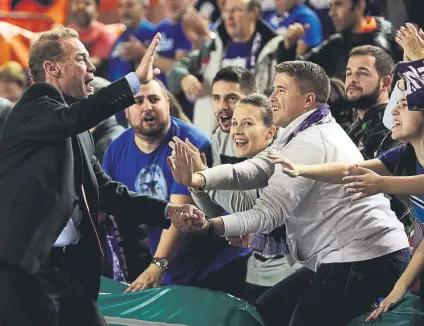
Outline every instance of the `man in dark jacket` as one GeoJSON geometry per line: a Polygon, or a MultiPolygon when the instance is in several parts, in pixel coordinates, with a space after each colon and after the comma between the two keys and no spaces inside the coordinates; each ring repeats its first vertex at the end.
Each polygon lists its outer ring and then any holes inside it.
{"type": "MultiPolygon", "coordinates": [[[[94,141],[95,147],[95,155],[101,164],[103,163],[103,158],[106,151],[108,147],[111,142],[125,131],[124,127],[118,124],[116,117],[113,116],[106,119],[101,122],[96,126],[90,129],[94,141]]],[[[94,93],[105,87],[111,84],[109,81],[101,77],[94,77],[94,80],[89,84],[94,87],[94,93]]]]}
{"type": "Polygon", "coordinates": [[[12,107],[12,104],[8,99],[0,97],[0,135],[6,118],[10,111],[12,107]]]}
{"type": "MultiPolygon", "coordinates": [[[[392,36],[392,26],[390,22],[381,17],[366,17],[367,7],[367,2],[364,0],[330,0],[330,9],[329,14],[338,33],[332,35],[320,45],[312,49],[305,55],[299,58],[299,59],[313,62],[320,65],[330,77],[336,77],[343,80],[345,76],[346,66],[348,59],[350,50],[356,46],[365,45],[374,45],[382,48],[392,56],[395,61],[401,60],[392,36]]],[[[280,62],[295,59],[295,51],[297,43],[304,35],[306,26],[299,24],[292,24],[288,29],[284,43],[284,46],[279,48],[278,57],[280,62]]]]}
{"type": "Polygon", "coordinates": [[[169,217],[174,218],[176,214],[194,217],[193,212],[202,217],[202,212],[190,205],[171,205],[164,201],[133,193],[120,183],[112,181],[103,171],[94,154],[94,144],[90,134],[87,130],[134,103],[134,94],[138,92],[141,83],[148,83],[158,71],[153,69],[154,59],[160,36],[156,36],[136,71],[95,93],[89,83],[94,78],[95,66],[90,62],[88,52],[79,40],[77,32],[67,27],[42,33],[32,45],[29,60],[30,71],[35,84],[29,87],[15,105],[5,121],[0,139],[0,294],[0,325],[5,326],[41,325],[45,326],[84,325],[106,325],[95,304],[99,290],[100,276],[100,259],[103,254],[97,231],[97,217],[100,210],[126,219],[136,227],[141,224],[146,224],[166,228],[170,225],[169,217]],[[73,98],[80,100],[69,106],[73,98]]]}

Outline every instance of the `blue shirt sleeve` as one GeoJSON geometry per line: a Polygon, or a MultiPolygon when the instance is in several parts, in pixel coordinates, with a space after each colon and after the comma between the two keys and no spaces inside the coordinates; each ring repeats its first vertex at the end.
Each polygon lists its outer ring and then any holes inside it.
{"type": "Polygon", "coordinates": [[[138,93],[141,87],[140,82],[138,78],[134,72],[128,73],[125,77],[130,87],[132,92],[134,95],[138,93]]]}
{"type": "Polygon", "coordinates": [[[322,43],[323,39],[322,32],[322,28],[321,23],[319,19],[316,15],[312,15],[306,14],[305,15],[301,15],[299,18],[299,22],[303,24],[303,25],[308,24],[309,24],[309,28],[306,32],[304,37],[302,40],[311,48],[317,46],[322,43]]]}
{"type": "Polygon", "coordinates": [[[400,153],[402,146],[397,146],[385,152],[378,157],[378,158],[392,174],[394,174],[397,163],[399,159],[400,153]]]}

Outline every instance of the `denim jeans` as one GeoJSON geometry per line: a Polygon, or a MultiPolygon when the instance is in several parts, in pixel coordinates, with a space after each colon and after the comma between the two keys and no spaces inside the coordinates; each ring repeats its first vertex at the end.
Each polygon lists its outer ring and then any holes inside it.
{"type": "Polygon", "coordinates": [[[408,265],[410,256],[409,249],[405,248],[387,255],[370,260],[346,263],[338,263],[322,264],[315,273],[305,268],[299,270],[270,289],[257,300],[256,306],[264,321],[267,326],[308,326],[313,325],[342,326],[355,317],[370,310],[372,305],[377,302],[379,298],[388,295],[396,282],[408,265]]]}

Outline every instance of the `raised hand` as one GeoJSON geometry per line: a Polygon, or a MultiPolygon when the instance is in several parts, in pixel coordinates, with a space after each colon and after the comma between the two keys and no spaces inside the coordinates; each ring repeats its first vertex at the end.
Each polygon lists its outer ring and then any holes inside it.
{"type": "Polygon", "coordinates": [[[125,293],[135,292],[151,288],[157,287],[161,285],[164,277],[164,271],[157,266],[152,264],[134,281],[130,285],[124,292],[125,293]]]}
{"type": "Polygon", "coordinates": [[[168,214],[173,224],[179,231],[189,233],[205,233],[209,227],[209,223],[207,221],[203,212],[196,207],[192,205],[187,204],[185,205],[171,205],[168,209],[168,214]]]}
{"type": "MultiPolygon", "coordinates": [[[[192,144],[188,138],[185,139],[186,148],[187,152],[192,156],[193,160],[193,173],[195,173],[204,170],[208,168],[205,154],[200,152],[198,148],[194,145],[192,144]]],[[[179,138],[175,136],[174,136],[172,141],[168,144],[173,150],[172,155],[175,159],[175,143],[182,142],[180,143],[184,142],[179,138]]]]}
{"type": "Polygon", "coordinates": [[[191,187],[193,183],[193,160],[192,155],[188,153],[187,146],[182,142],[176,142],[175,145],[175,157],[168,157],[168,165],[169,165],[175,181],[188,187],[191,187]]]}
{"type": "Polygon", "coordinates": [[[405,293],[406,291],[395,286],[391,293],[381,302],[378,308],[377,308],[367,317],[366,322],[372,321],[378,319],[381,314],[386,312],[392,308],[392,306],[396,304],[402,297],[405,293]]]}
{"type": "Polygon", "coordinates": [[[193,101],[195,100],[203,94],[203,86],[202,84],[197,77],[194,76],[189,74],[181,79],[181,86],[185,96],[190,100],[193,101]]]}
{"type": "Polygon", "coordinates": [[[278,152],[275,151],[270,153],[268,157],[271,159],[271,163],[276,164],[280,164],[282,167],[282,172],[289,176],[293,178],[299,176],[299,171],[297,170],[297,166],[288,159],[280,155],[278,152]]]}
{"type": "Polygon", "coordinates": [[[160,74],[160,70],[158,68],[154,68],[154,61],[161,37],[161,33],[157,33],[150,44],[140,63],[135,72],[135,73],[139,79],[141,84],[146,84],[150,82],[154,77],[160,74]]]}
{"type": "Polygon", "coordinates": [[[344,188],[348,194],[352,194],[352,201],[358,200],[367,197],[383,192],[382,183],[383,177],[371,170],[354,165],[351,167],[349,167],[349,176],[347,176],[342,179],[345,184],[344,188]]]}
{"type": "Polygon", "coordinates": [[[412,61],[418,60],[424,58],[424,33],[420,28],[419,32],[415,27],[415,26],[407,22],[406,25],[401,27],[397,32],[395,40],[402,47],[404,51],[404,57],[412,61]]]}

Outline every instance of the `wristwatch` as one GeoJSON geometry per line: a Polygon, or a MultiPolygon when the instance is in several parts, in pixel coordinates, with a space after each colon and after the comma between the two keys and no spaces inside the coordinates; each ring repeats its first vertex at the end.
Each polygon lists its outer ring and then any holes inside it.
{"type": "Polygon", "coordinates": [[[168,270],[168,266],[169,264],[167,259],[165,258],[154,257],[152,260],[151,264],[153,264],[157,266],[157,267],[163,271],[167,271],[168,270]]]}

